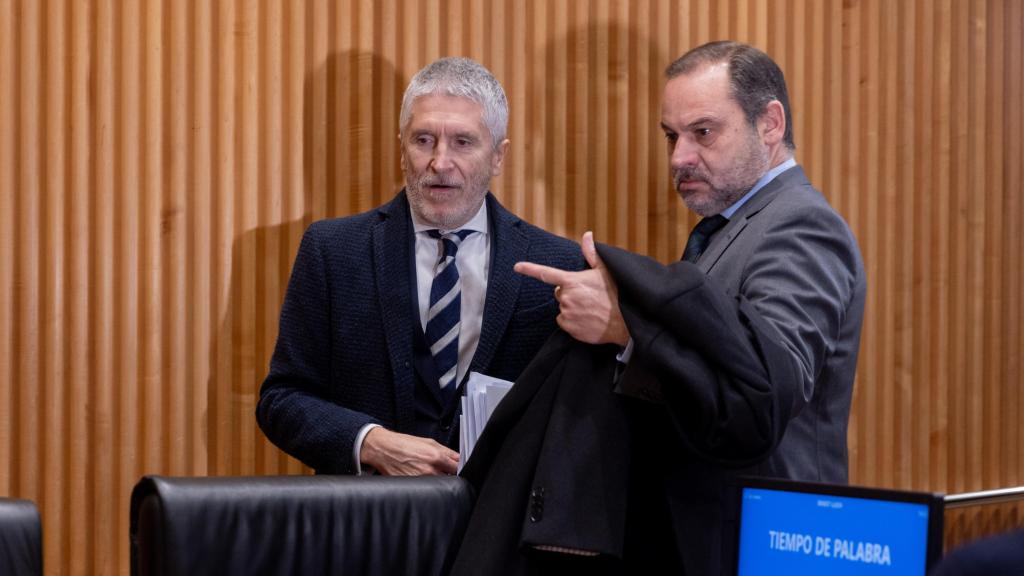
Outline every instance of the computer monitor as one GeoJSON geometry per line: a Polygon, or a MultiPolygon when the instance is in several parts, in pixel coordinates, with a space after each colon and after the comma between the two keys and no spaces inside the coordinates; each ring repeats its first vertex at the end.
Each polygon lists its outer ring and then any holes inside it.
{"type": "Polygon", "coordinates": [[[820,484],[763,478],[740,478],[739,483],[739,519],[736,576],[801,575],[877,575],[924,576],[941,556],[943,532],[943,497],[937,494],[858,487],[845,485],[820,484]]]}

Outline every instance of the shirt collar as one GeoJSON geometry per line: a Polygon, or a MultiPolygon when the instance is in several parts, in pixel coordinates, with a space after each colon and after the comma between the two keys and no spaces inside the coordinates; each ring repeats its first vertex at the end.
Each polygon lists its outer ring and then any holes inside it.
{"type": "Polygon", "coordinates": [[[730,218],[749,200],[761,189],[783,172],[797,165],[795,158],[791,157],[783,162],[766,172],[744,196],[720,213],[723,217],[730,218]]]}

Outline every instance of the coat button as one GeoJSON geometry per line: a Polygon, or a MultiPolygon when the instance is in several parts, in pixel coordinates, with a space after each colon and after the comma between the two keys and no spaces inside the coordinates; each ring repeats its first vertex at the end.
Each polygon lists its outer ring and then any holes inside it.
{"type": "Polygon", "coordinates": [[[530,514],[529,517],[531,522],[535,523],[541,521],[543,517],[544,501],[545,489],[542,487],[536,487],[531,492],[530,514]]]}

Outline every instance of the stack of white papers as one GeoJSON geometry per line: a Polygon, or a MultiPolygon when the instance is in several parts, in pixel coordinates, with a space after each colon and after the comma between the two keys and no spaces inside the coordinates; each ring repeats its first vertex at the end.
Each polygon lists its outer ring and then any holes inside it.
{"type": "Polygon", "coordinates": [[[489,418],[499,403],[512,386],[512,382],[495,378],[475,372],[471,372],[466,385],[466,394],[461,398],[462,408],[462,413],[460,417],[460,449],[459,472],[468,459],[489,418]]]}

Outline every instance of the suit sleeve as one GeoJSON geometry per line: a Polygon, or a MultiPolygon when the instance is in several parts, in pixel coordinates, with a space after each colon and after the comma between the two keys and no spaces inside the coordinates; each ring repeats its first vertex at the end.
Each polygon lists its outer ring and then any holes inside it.
{"type": "Polygon", "coordinates": [[[620,286],[620,305],[635,346],[632,359],[620,382],[621,391],[664,404],[684,445],[696,455],[723,465],[748,466],[766,458],[782,439],[787,425],[813,396],[815,381],[836,345],[844,315],[854,292],[858,259],[844,223],[831,210],[809,209],[784,216],[758,238],[758,249],[736,257],[744,272],[737,294],[729,294],[725,288],[691,263],[679,262],[666,267],[646,258],[602,247],[612,258],[605,260],[620,286]]]}
{"type": "Polygon", "coordinates": [[[274,444],[319,472],[330,473],[354,473],[353,444],[360,428],[376,421],[366,414],[346,408],[330,400],[332,339],[330,287],[317,224],[313,224],[304,235],[295,262],[281,313],[278,339],[271,362],[270,371],[261,388],[256,415],[261,429],[274,444]]]}

